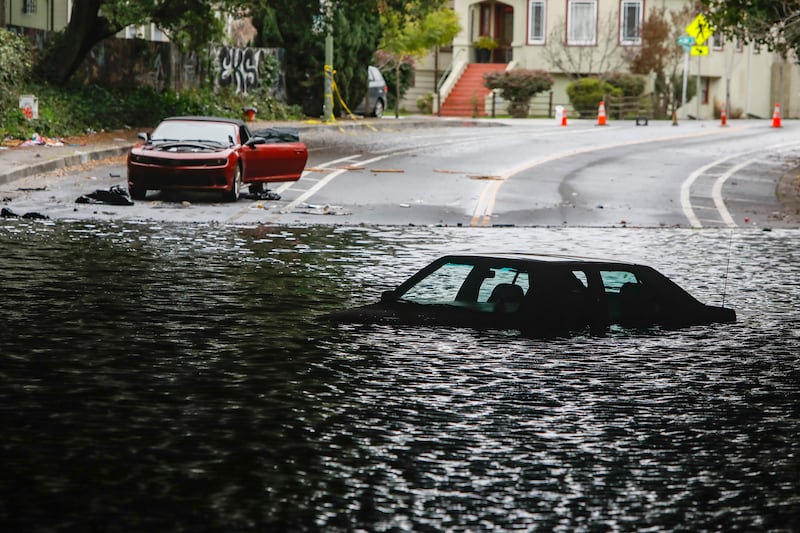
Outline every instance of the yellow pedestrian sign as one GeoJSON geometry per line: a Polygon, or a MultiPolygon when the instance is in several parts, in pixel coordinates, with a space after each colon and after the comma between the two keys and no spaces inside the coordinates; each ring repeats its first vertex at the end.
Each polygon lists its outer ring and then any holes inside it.
{"type": "Polygon", "coordinates": [[[709,56],[709,47],[702,45],[695,45],[691,47],[690,55],[695,56],[709,56]]]}
{"type": "MultiPolygon", "coordinates": [[[[687,34],[695,38],[695,45],[702,45],[706,40],[712,36],[714,29],[703,15],[699,14],[695,18],[685,29],[687,34]]],[[[692,55],[706,55],[708,54],[695,54],[693,50],[692,55]]]]}

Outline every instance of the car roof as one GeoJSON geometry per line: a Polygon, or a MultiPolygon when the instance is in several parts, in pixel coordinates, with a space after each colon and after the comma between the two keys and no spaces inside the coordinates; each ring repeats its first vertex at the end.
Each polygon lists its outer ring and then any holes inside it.
{"type": "Polygon", "coordinates": [[[167,121],[186,121],[209,122],[219,122],[232,124],[238,126],[244,125],[243,120],[222,117],[202,116],[176,116],[163,119],[162,122],[167,121]]]}
{"type": "Polygon", "coordinates": [[[478,254],[473,253],[457,254],[450,254],[442,257],[440,260],[447,260],[456,259],[461,260],[497,262],[510,261],[537,264],[560,264],[607,265],[614,265],[630,267],[643,266],[638,264],[622,261],[563,254],[530,253],[520,252],[502,252],[500,253],[478,254]]]}

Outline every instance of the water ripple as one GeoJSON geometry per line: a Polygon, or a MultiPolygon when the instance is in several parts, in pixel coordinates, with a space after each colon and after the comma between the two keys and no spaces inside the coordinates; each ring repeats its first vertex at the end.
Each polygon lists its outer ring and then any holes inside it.
{"type": "Polygon", "coordinates": [[[614,530],[798,530],[800,511],[800,400],[798,232],[585,229],[341,228],[1,221],[0,226],[0,275],[4,299],[0,312],[0,414],[3,425],[0,521],[4,530],[223,531],[614,530]],[[736,307],[740,322],[675,331],[614,329],[605,336],[529,339],[505,331],[320,325],[314,318],[323,312],[372,300],[439,254],[486,249],[598,256],[651,263],[704,301],[736,307]]]}

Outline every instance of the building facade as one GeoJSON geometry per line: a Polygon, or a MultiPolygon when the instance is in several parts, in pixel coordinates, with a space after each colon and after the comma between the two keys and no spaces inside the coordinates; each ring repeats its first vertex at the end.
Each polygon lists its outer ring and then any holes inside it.
{"type": "Polygon", "coordinates": [[[468,65],[479,61],[485,52],[475,47],[481,35],[491,37],[496,45],[487,60],[508,68],[543,69],[555,78],[552,100],[567,104],[566,87],[570,81],[579,77],[629,71],[630,59],[642,46],[641,25],[657,10],[664,9],[664,18],[674,27],[670,43],[676,50],[673,68],[682,74],[686,68],[688,80],[699,88],[696,95],[677,110],[680,116],[711,119],[725,101],[729,115],[771,118],[776,103],[780,102],[783,118],[800,117],[800,71],[795,63],[754,45],[726,41],[721,34],[706,35],[707,56],[693,56],[683,53],[676,40],[686,29],[671,22],[674,14],[683,13],[683,20],[690,22],[696,14],[690,0],[453,0],[452,5],[462,24],[462,30],[454,40],[451,49],[440,50],[419,62],[414,85],[402,105],[413,110],[417,98],[426,92],[436,94],[435,100],[444,101],[468,65]]]}

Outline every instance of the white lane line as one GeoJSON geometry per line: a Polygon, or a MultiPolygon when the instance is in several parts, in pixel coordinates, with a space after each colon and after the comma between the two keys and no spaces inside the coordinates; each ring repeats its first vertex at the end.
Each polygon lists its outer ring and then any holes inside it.
{"type": "Polygon", "coordinates": [[[712,188],[712,197],[715,205],[721,217],[727,226],[733,228],[738,227],[727,208],[722,197],[722,189],[725,182],[728,178],[740,170],[761,158],[751,158],[733,167],[716,179],[712,188]]]}
{"type": "MultiPolygon", "coordinates": [[[[259,201],[248,202],[247,206],[232,216],[228,218],[228,222],[233,222],[237,220],[247,213],[253,208],[257,206],[262,202],[259,201]]],[[[325,168],[329,166],[344,162],[349,162],[361,156],[356,154],[325,162],[320,164],[315,168],[325,168]]],[[[287,182],[283,182],[272,191],[276,193],[280,194],[288,190],[298,182],[296,181],[291,181],[287,182]]],[[[312,173],[310,172],[312,171],[304,170],[301,175],[300,179],[302,179],[312,173]]],[[[312,181],[319,181],[318,178],[306,178],[305,182],[312,181]]],[[[301,191],[305,191],[305,189],[296,189],[301,191]]]]}
{"type": "Polygon", "coordinates": [[[681,186],[680,195],[680,201],[684,214],[693,228],[702,228],[703,226],[695,213],[691,203],[691,187],[698,178],[712,168],[722,163],[739,156],[737,153],[714,161],[696,170],[686,178],[681,186]]]}
{"type": "MultiPolygon", "coordinates": [[[[474,209],[470,224],[474,227],[479,225],[486,226],[490,225],[498,193],[503,184],[516,174],[529,170],[537,166],[557,160],[574,156],[611,149],[643,144],[653,143],[671,140],[680,140],[718,134],[714,131],[706,131],[687,134],[670,135],[661,137],[641,139],[636,141],[619,142],[602,145],[592,146],[551,155],[538,160],[526,162],[504,173],[499,179],[485,185],[477,204],[474,209]]],[[[726,131],[730,132],[744,128],[740,126],[726,131]]],[[[709,168],[714,165],[708,165],[709,168]]]]}
{"type": "MultiPolygon", "coordinates": [[[[291,202],[280,211],[281,214],[285,214],[290,212],[299,204],[304,202],[338,176],[348,171],[350,169],[339,169],[331,173],[316,183],[303,194],[291,202]]],[[[376,157],[371,159],[359,162],[360,165],[367,165],[386,158],[394,154],[388,154],[376,157]]]]}
{"type": "MultiPolygon", "coordinates": [[[[333,165],[344,162],[350,162],[361,156],[356,154],[325,162],[318,165],[314,168],[326,168],[333,165]]],[[[279,194],[287,190],[298,182],[285,182],[274,190],[279,194]]],[[[308,175],[312,173],[312,171],[305,170],[301,176],[301,180],[308,175]]],[[[320,181],[325,178],[309,178],[304,181],[320,181]]]]}
{"type": "Polygon", "coordinates": [[[721,158],[702,167],[691,173],[681,185],[680,201],[684,214],[693,228],[703,228],[702,223],[695,214],[691,201],[691,188],[695,181],[713,167],[726,162],[734,158],[748,156],[758,153],[760,157],[752,158],[733,167],[721,175],[714,173],[707,176],[712,177],[718,176],[712,188],[712,195],[716,208],[724,222],[730,227],[737,227],[722,199],[722,188],[726,180],[736,172],[742,168],[764,157],[770,151],[781,152],[791,149],[800,143],[795,142],[782,143],[759,149],[731,155],[721,158]]]}

